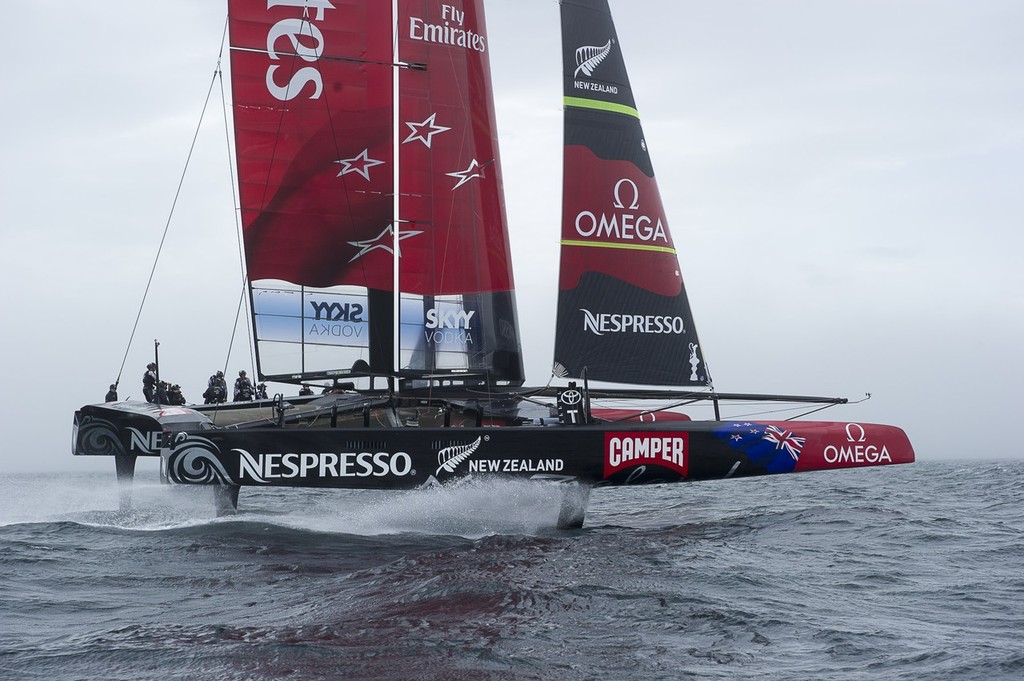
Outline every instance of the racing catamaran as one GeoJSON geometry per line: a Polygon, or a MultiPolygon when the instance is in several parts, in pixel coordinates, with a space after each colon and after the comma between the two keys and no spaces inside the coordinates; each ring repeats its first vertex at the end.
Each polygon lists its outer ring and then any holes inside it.
{"type": "Polygon", "coordinates": [[[506,216],[482,0],[229,0],[233,114],[247,281],[259,381],[332,386],[328,394],[222,405],[175,406],[130,402],[83,406],[75,415],[74,454],[114,456],[118,478],[129,484],[138,456],[162,457],[162,472],[172,483],[211,485],[221,513],[236,509],[241,486],[416,489],[487,476],[511,476],[562,484],[567,492],[558,525],[581,526],[592,487],[676,482],[913,462],[915,452],[898,427],[865,423],[722,418],[722,404],[788,400],[821,409],[846,399],[719,393],[713,386],[690,309],[677,256],[607,0],[561,0],[565,119],[560,269],[553,373],[559,386],[526,387],[506,216]],[[678,408],[698,402],[713,404],[713,420],[692,420],[678,408]]]}

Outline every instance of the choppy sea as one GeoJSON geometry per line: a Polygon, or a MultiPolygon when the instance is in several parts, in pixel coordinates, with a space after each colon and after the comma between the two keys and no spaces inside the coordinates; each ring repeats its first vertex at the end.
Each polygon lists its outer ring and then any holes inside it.
{"type": "Polygon", "coordinates": [[[131,512],[120,512],[114,474],[13,475],[0,478],[0,679],[645,679],[1024,679],[1024,461],[1003,462],[923,462],[916,465],[692,484],[594,490],[582,530],[556,530],[560,494],[547,485],[505,482],[412,493],[242,489],[238,516],[215,519],[208,489],[162,486],[144,470],[138,473],[131,512]]]}

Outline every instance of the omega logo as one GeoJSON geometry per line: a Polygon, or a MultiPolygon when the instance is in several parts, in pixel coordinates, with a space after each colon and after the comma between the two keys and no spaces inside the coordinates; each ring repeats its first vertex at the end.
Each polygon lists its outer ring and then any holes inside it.
{"type": "Polygon", "coordinates": [[[632,201],[628,208],[630,210],[637,210],[639,207],[639,189],[633,181],[627,178],[623,178],[616,183],[614,190],[614,195],[615,199],[614,206],[620,209],[626,208],[621,196],[622,186],[627,183],[632,189],[632,201]]]}
{"type": "Polygon", "coordinates": [[[864,442],[866,439],[866,434],[865,430],[861,425],[854,423],[850,423],[846,425],[846,431],[848,442],[864,442]],[[855,437],[854,430],[859,431],[859,437],[855,437]]]}

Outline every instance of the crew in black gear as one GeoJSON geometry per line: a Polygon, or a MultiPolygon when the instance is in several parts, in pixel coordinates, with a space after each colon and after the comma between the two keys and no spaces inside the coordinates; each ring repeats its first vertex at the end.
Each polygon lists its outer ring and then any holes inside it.
{"type": "Polygon", "coordinates": [[[245,370],[239,370],[239,376],[234,383],[234,401],[252,401],[254,393],[253,384],[247,376],[245,370]]]}
{"type": "Polygon", "coordinates": [[[224,377],[223,371],[218,371],[209,378],[207,390],[203,394],[204,400],[206,404],[222,403],[226,402],[227,390],[226,381],[224,377]]]}
{"type": "Polygon", "coordinates": [[[174,384],[168,390],[167,396],[168,398],[168,404],[175,405],[185,405],[186,401],[181,390],[180,385],[174,384]]]}
{"type": "Polygon", "coordinates": [[[156,401],[157,379],[156,370],[158,366],[154,363],[148,363],[146,372],[143,377],[143,393],[145,398],[148,403],[153,403],[156,401]]]}

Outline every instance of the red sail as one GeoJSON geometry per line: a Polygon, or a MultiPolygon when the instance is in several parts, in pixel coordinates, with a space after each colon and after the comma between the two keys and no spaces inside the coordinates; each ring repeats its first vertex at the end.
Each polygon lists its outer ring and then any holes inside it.
{"type": "Polygon", "coordinates": [[[424,64],[424,70],[405,69],[400,72],[400,102],[398,131],[401,198],[399,212],[401,230],[411,236],[401,241],[400,284],[403,292],[425,295],[439,295],[511,291],[513,284],[488,57],[490,47],[486,37],[482,0],[399,0],[399,52],[402,62],[424,64]]]}
{"type": "Polygon", "coordinates": [[[387,0],[229,0],[236,137],[244,237],[261,373],[280,376],[325,376],[357,370],[412,377],[451,371],[498,381],[521,382],[522,364],[497,143],[482,0],[397,0],[397,17],[387,0]]]}
{"type": "Polygon", "coordinates": [[[244,239],[249,278],[253,281],[276,279],[318,288],[347,284],[386,290],[392,289],[392,242],[388,237],[393,209],[393,96],[391,3],[359,0],[229,0],[235,130],[244,239]]]}

